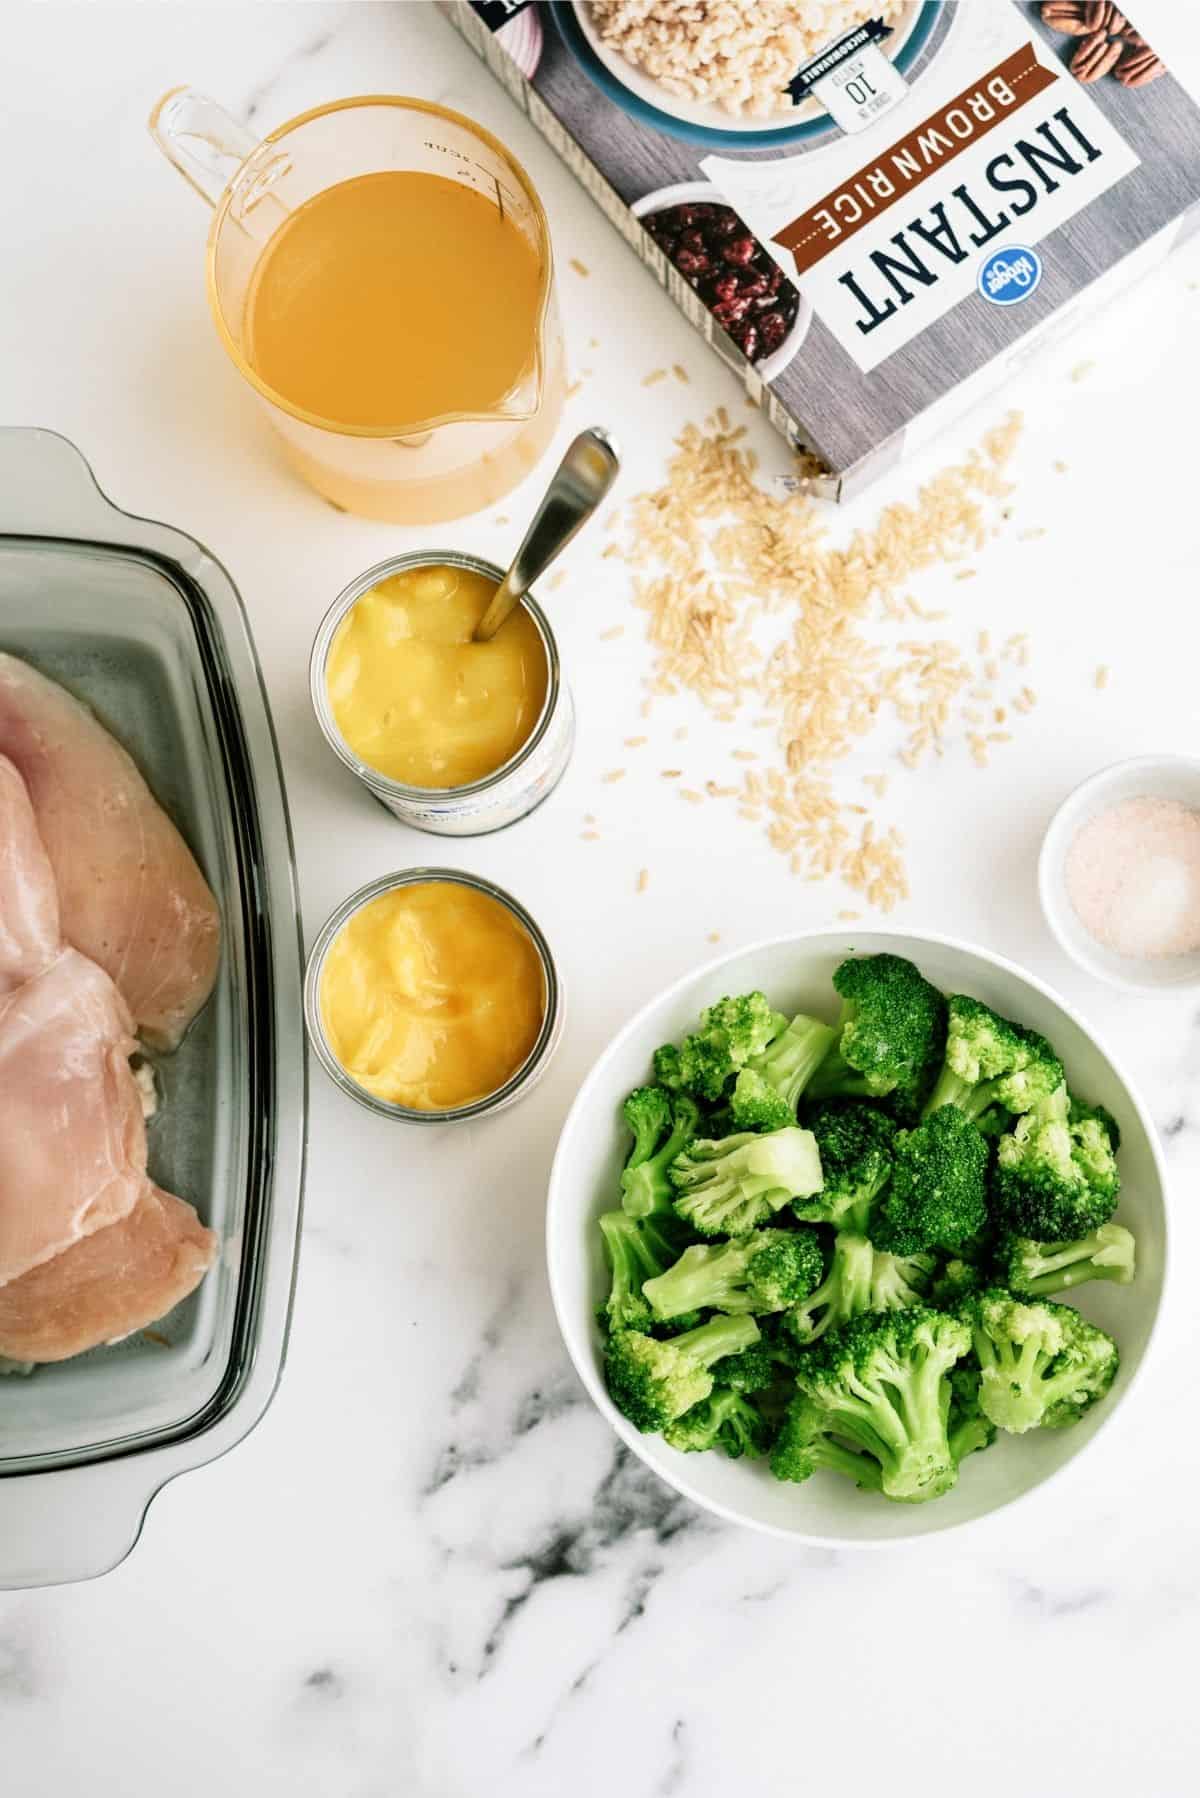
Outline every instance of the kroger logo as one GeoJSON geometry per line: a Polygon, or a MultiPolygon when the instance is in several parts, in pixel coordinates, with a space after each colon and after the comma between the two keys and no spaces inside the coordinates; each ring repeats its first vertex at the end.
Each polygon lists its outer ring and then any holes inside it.
{"type": "Polygon", "coordinates": [[[1038,288],[1042,275],[1042,260],[1034,249],[1018,246],[1009,246],[992,253],[980,267],[977,279],[978,290],[985,299],[997,305],[1013,305],[1026,299],[1038,288]]]}

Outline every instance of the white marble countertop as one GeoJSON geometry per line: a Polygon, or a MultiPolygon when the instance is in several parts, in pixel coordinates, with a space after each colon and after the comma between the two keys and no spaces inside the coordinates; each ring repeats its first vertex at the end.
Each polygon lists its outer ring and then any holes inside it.
{"type": "MultiPolygon", "coordinates": [[[[163,1491],[128,1562],[96,1584],[0,1596],[0,1754],[13,1798],[231,1793],[259,1798],[608,1798],[714,1798],[719,1791],[1030,1792],[1192,1794],[1200,1736],[1192,1678],[1200,1574],[1194,1360],[1200,1344],[1186,1269],[1200,1249],[1193,1197],[1200,1172],[1200,1012],[1196,996],[1132,1002],[1068,967],[1039,918],[1033,864],[1040,832],[1060,796],[1090,769],[1125,754],[1197,748],[1196,469],[1200,245],[1193,244],[858,507],[858,520],[954,458],[1011,404],[1028,420],[1016,463],[1018,520],[1046,534],[989,558],[966,587],[931,574],[919,589],[969,639],[981,625],[1032,632],[1039,707],[987,774],[960,752],[893,790],[911,844],[912,896],[893,921],[958,934],[1009,954],[1055,984],[1124,1049],[1167,1140],[1179,1278],[1158,1364],[1113,1455],[1060,1493],[942,1545],[867,1556],[803,1550],[719,1524],[687,1506],[619,1450],[566,1364],[548,1301],[541,1248],[545,1179],[560,1120],[582,1073],[620,1021],[660,986],[723,946],[830,920],[852,896],[790,878],[785,861],[730,818],[714,858],[710,816],[675,799],[656,774],[675,723],[690,722],[685,765],[705,778],[719,739],[685,708],[653,719],[654,746],[619,788],[600,784],[634,730],[647,654],[622,567],[582,541],[556,614],[582,717],[577,756],[552,801],[519,829],[485,842],[431,843],[385,818],[328,754],[309,716],[305,661],[318,616],[350,575],[428,537],[337,516],[291,480],[205,316],[202,207],[154,153],[143,121],[162,89],[193,81],[263,128],[323,99],[378,88],[424,93],[474,114],[509,142],[534,174],[552,218],[573,367],[589,369],[563,429],[609,422],[625,441],[628,494],[658,481],[674,433],[737,391],[575,184],[448,28],[418,4],[49,6],[5,8],[0,151],[0,421],[51,426],[79,444],[115,503],[190,531],[229,566],[250,611],[279,730],[297,837],[306,934],[359,882],[428,856],[488,873],[526,898],[554,942],[572,993],[568,1033],[550,1075],[526,1105],[487,1126],[431,1135],[396,1132],[313,1076],[307,1214],[289,1362],[274,1407],[236,1452],[163,1491]],[[646,371],[680,360],[692,385],[641,386],[646,371]],[[581,840],[587,811],[600,817],[600,841],[581,840]]],[[[1200,78],[1200,19],[1148,0],[1138,22],[1200,78]]],[[[501,558],[513,535],[479,518],[438,536],[501,558]]],[[[746,413],[766,464],[783,467],[775,438],[746,413]]],[[[532,493],[500,508],[519,519],[532,493]]]]}

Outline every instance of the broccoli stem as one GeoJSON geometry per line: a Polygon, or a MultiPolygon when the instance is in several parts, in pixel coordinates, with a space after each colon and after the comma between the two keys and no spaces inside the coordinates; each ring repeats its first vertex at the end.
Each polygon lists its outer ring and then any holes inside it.
{"type": "Polygon", "coordinates": [[[621,1207],[630,1217],[642,1219],[661,1214],[674,1215],[673,1192],[667,1170],[694,1138],[699,1112],[693,1101],[682,1095],[676,1099],[670,1135],[657,1153],[638,1163],[629,1163],[621,1177],[621,1207]]]}
{"type": "Polygon", "coordinates": [[[949,1431],[948,1440],[952,1458],[956,1465],[960,1463],[969,1455],[990,1446],[992,1433],[987,1420],[981,1413],[966,1418],[949,1431]]]}
{"type": "Polygon", "coordinates": [[[880,1406],[868,1401],[845,1397],[837,1404],[836,1427],[839,1433],[849,1438],[884,1466],[894,1465],[906,1447],[907,1439],[898,1417],[888,1406],[880,1406]]]}
{"type": "Polygon", "coordinates": [[[762,1075],[790,1108],[794,1116],[798,1101],[827,1054],[835,1036],[833,1028],[801,1013],[788,1026],[762,1053],[752,1059],[749,1066],[762,1075]]]}
{"type": "Polygon", "coordinates": [[[862,1454],[826,1436],[813,1448],[814,1459],[823,1467],[847,1476],[861,1487],[878,1490],[881,1485],[878,1460],[865,1458],[862,1454]]]}
{"type": "Polygon", "coordinates": [[[870,1308],[874,1249],[865,1237],[849,1231],[836,1234],[829,1270],[819,1286],[787,1314],[787,1327],[798,1342],[805,1344],[815,1342],[829,1329],[870,1308]]]}
{"type": "Polygon", "coordinates": [[[647,1327],[651,1320],[651,1308],[643,1293],[643,1284],[657,1275],[669,1264],[675,1250],[654,1219],[643,1222],[630,1218],[623,1210],[601,1214],[598,1221],[612,1273],[611,1289],[603,1311],[613,1329],[647,1327]]]}
{"type": "Polygon", "coordinates": [[[755,1244],[753,1238],[743,1242],[732,1241],[715,1245],[692,1245],[666,1271],[647,1281],[644,1295],[656,1317],[665,1320],[704,1308],[718,1308],[742,1287],[755,1244]]]}
{"type": "Polygon", "coordinates": [[[1033,1337],[1021,1344],[997,1344],[987,1332],[975,1331],[975,1346],[988,1396],[987,1415],[1001,1428],[1018,1435],[1039,1424],[1046,1408],[1046,1388],[1040,1379],[1042,1368],[1049,1363],[1040,1341],[1033,1337]]]}
{"type": "Polygon", "coordinates": [[[922,1116],[927,1117],[944,1106],[953,1105],[974,1121],[982,1116],[995,1100],[994,1082],[983,1082],[973,1085],[965,1081],[946,1064],[942,1068],[929,1099],[923,1109],[922,1116]]]}
{"type": "Polygon", "coordinates": [[[1109,1223],[1101,1226],[1089,1235],[1077,1241],[1049,1245],[1021,1238],[1009,1249],[1006,1277],[1012,1290],[1031,1297],[1048,1297],[1094,1280],[1112,1281],[1121,1284],[1131,1284],[1136,1272],[1136,1245],[1132,1234],[1123,1226],[1109,1223]]]}
{"type": "Polygon", "coordinates": [[[810,1079],[806,1091],[806,1097],[813,1101],[834,1097],[853,1097],[866,1098],[878,1096],[864,1076],[846,1062],[841,1052],[839,1036],[810,1079]]]}
{"type": "Polygon", "coordinates": [[[897,1366],[884,1391],[869,1393],[862,1398],[848,1392],[838,1402],[833,1427],[876,1457],[883,1470],[883,1487],[889,1498],[917,1502],[931,1496],[931,1484],[943,1487],[947,1466],[946,1416],[950,1393],[943,1377],[946,1369],[939,1357],[929,1356],[915,1366],[897,1366]]]}
{"type": "Polygon", "coordinates": [[[671,1345],[674,1349],[692,1356],[706,1368],[725,1356],[738,1354],[758,1341],[760,1337],[759,1325],[751,1315],[727,1316],[721,1315],[694,1329],[672,1338],[671,1345]]]}

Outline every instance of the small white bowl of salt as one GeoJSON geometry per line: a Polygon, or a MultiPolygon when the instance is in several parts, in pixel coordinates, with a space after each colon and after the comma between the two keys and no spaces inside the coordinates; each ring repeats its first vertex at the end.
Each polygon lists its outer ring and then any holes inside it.
{"type": "Polygon", "coordinates": [[[1045,917],[1062,947],[1086,971],[1117,986],[1142,991],[1200,985],[1200,760],[1179,756],[1146,756],[1118,763],[1097,773],[1074,790],[1059,808],[1046,833],[1039,861],[1039,890],[1045,917]]]}

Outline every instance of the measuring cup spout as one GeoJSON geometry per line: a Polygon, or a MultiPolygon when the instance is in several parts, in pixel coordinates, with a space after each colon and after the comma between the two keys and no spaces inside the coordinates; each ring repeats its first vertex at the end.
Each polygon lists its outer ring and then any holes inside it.
{"type": "Polygon", "coordinates": [[[210,206],[215,206],[241,167],[259,147],[259,141],[211,99],[193,88],[182,86],[168,91],[155,104],[148,121],[150,133],[166,158],[210,206]]]}

